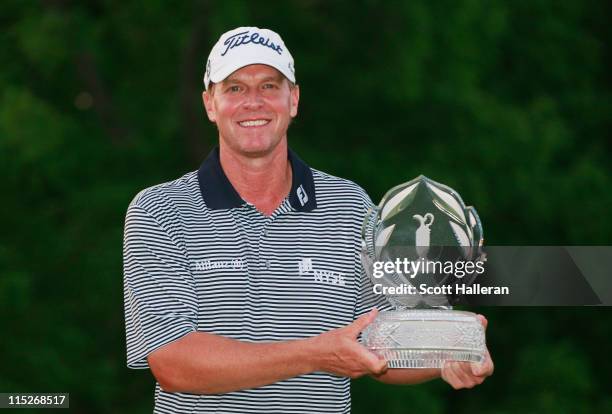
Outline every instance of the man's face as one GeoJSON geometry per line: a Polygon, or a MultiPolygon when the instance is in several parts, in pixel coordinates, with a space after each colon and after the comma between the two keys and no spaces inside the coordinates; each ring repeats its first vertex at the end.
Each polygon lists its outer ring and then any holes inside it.
{"type": "Polygon", "coordinates": [[[297,86],[292,87],[283,75],[275,69],[266,65],[257,64],[247,66],[234,72],[223,81],[215,85],[203,94],[204,102],[208,117],[211,121],[216,123],[219,133],[221,144],[226,146],[231,150],[239,154],[252,157],[270,153],[286,137],[287,131],[291,118],[296,117],[299,98],[299,90],[297,86]]]}

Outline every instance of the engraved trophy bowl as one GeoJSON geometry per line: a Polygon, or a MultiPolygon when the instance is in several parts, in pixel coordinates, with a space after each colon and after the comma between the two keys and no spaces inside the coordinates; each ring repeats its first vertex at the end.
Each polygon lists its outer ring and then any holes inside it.
{"type": "Polygon", "coordinates": [[[474,261],[481,257],[482,227],[475,209],[464,204],[460,196],[450,188],[421,175],[388,191],[377,207],[371,209],[366,216],[362,229],[362,262],[376,293],[383,294],[395,310],[380,312],[376,319],[362,333],[363,344],[375,353],[387,359],[389,368],[441,368],[446,361],[483,362],[486,350],[485,331],[476,314],[452,309],[452,305],[459,298],[453,289],[457,284],[470,285],[478,274],[452,271],[458,262],[474,261]]]}

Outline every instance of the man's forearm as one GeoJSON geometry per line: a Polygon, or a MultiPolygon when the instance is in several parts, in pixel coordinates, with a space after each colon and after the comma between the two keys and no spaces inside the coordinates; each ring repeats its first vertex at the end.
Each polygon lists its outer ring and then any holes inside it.
{"type": "Polygon", "coordinates": [[[360,332],[376,318],[378,310],[374,309],[367,314],[361,316],[349,325],[331,330],[309,338],[298,340],[261,343],[244,342],[202,332],[193,332],[152,352],[148,357],[149,366],[164,391],[173,392],[185,392],[201,394],[217,394],[258,387],[315,371],[324,371],[335,375],[356,378],[366,374],[375,375],[383,373],[386,369],[386,363],[356,341],[360,332]]]}
{"type": "Polygon", "coordinates": [[[391,384],[416,384],[428,381],[440,377],[441,369],[389,369],[383,374],[372,377],[381,382],[391,384]]]}
{"type": "Polygon", "coordinates": [[[261,386],[314,371],[316,362],[312,358],[311,339],[262,343],[252,343],[239,341],[216,335],[200,332],[194,332],[151,353],[148,359],[150,368],[163,389],[170,392],[186,392],[204,394],[222,393],[261,386]]]}

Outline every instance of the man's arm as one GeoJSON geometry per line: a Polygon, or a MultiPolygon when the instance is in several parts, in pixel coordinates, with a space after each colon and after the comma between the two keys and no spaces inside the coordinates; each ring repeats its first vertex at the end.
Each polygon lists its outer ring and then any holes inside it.
{"type": "Polygon", "coordinates": [[[186,392],[202,394],[210,394],[223,393],[270,384],[284,379],[316,371],[325,371],[341,376],[356,378],[366,374],[381,375],[386,369],[386,363],[357,342],[356,338],[363,329],[374,320],[378,312],[374,310],[345,327],[333,330],[313,337],[300,340],[263,343],[243,342],[216,335],[200,332],[193,332],[152,352],[148,357],[148,364],[163,390],[170,392],[186,392]]]}

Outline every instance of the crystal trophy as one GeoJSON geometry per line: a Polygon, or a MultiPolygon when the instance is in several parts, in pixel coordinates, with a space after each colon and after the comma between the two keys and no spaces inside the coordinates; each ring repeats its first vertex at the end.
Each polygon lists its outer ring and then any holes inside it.
{"type": "Polygon", "coordinates": [[[475,313],[453,310],[452,305],[459,299],[455,288],[460,284],[466,287],[479,275],[475,270],[468,275],[463,264],[460,272],[452,270],[461,268],[456,264],[482,259],[483,232],[479,218],[474,207],[466,207],[459,195],[453,190],[424,176],[420,176],[388,191],[377,207],[371,209],[366,216],[362,230],[362,261],[376,293],[383,294],[395,310],[380,312],[376,319],[362,333],[363,344],[375,353],[387,359],[389,368],[441,368],[446,361],[483,362],[486,350],[484,328],[475,313]]]}

